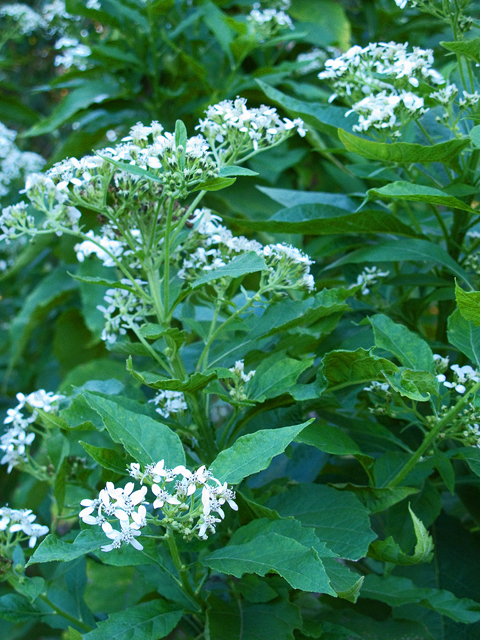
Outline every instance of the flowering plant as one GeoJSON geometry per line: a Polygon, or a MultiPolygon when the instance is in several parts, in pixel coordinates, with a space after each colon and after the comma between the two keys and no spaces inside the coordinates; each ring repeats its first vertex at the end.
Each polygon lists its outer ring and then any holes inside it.
{"type": "Polygon", "coordinates": [[[0,461],[0,633],[9,639],[176,640],[399,638],[473,637],[480,618],[476,570],[480,440],[480,340],[478,231],[478,46],[466,2],[419,2],[335,3],[328,0],[214,0],[58,0],[0,7],[1,63],[0,120],[0,279],[2,286],[0,357],[4,389],[0,461]]]}

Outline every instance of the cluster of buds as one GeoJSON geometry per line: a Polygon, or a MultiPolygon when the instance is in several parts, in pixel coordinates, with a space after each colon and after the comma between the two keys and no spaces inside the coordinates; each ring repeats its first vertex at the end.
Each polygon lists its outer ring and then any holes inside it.
{"type": "Polygon", "coordinates": [[[248,399],[248,393],[245,386],[254,376],[256,372],[255,370],[250,371],[247,375],[244,371],[244,360],[235,361],[235,366],[229,369],[232,374],[232,378],[223,380],[228,389],[231,400],[231,404],[244,404],[248,399]]]}
{"type": "Polygon", "coordinates": [[[375,415],[393,417],[397,417],[397,412],[394,407],[394,396],[389,384],[385,382],[372,381],[370,385],[363,390],[369,392],[373,400],[373,407],[369,407],[369,412],[375,415]]]}
{"type": "Polygon", "coordinates": [[[238,509],[235,500],[235,492],[212,476],[211,472],[203,465],[193,473],[181,465],[171,469],[165,468],[164,459],[153,465],[148,465],[142,469],[139,463],[131,463],[128,473],[143,486],[134,491],[135,486],[134,482],[129,482],[122,488],[117,488],[109,481],[96,499],[86,499],[81,501],[83,509],[78,516],[87,524],[101,526],[106,535],[112,542],[102,547],[102,551],[107,552],[126,544],[130,544],[135,548],[140,550],[144,547],[137,539],[141,534],[141,530],[151,524],[176,531],[188,540],[196,537],[206,540],[209,533],[215,533],[216,526],[225,516],[223,508],[226,503],[234,510],[238,509]],[[147,500],[148,486],[153,497],[147,500]]]}
{"type": "Polygon", "coordinates": [[[45,391],[41,389],[26,396],[21,393],[17,393],[18,406],[7,410],[7,415],[3,422],[7,429],[0,438],[0,450],[4,454],[0,461],[0,464],[8,464],[7,473],[11,472],[14,467],[28,462],[28,451],[30,446],[35,438],[35,433],[31,430],[31,426],[38,416],[37,408],[48,413],[56,410],[58,403],[64,396],[45,391]],[[22,411],[26,405],[34,412],[27,418],[22,411]]]}
{"type": "Polygon", "coordinates": [[[0,235],[0,241],[4,240],[8,244],[13,240],[26,234],[30,235],[36,232],[35,218],[28,213],[28,206],[24,201],[20,203],[3,208],[0,217],[0,229],[2,233],[0,235]]]}

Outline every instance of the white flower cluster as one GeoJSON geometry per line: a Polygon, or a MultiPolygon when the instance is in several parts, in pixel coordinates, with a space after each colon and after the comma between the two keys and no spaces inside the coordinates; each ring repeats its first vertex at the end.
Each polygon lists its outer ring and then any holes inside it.
{"type": "Polygon", "coordinates": [[[435,100],[443,105],[447,105],[452,102],[455,98],[458,92],[458,87],[454,84],[449,84],[442,88],[437,91],[430,93],[430,98],[435,100]]]}
{"type": "Polygon", "coordinates": [[[0,508],[0,538],[7,536],[8,542],[11,542],[11,536],[7,534],[17,534],[19,541],[25,536],[29,539],[28,547],[33,548],[39,537],[48,534],[49,527],[33,522],[37,519],[30,509],[14,509],[7,507],[0,508]]]}
{"type": "Polygon", "coordinates": [[[92,239],[83,241],[74,247],[78,261],[82,262],[90,255],[94,254],[102,261],[104,266],[112,267],[116,264],[114,258],[119,258],[126,253],[127,246],[125,241],[118,239],[111,228],[104,226],[102,230],[104,235],[100,236],[96,235],[92,229],[85,234],[92,239]]]}
{"type": "MultiPolygon", "coordinates": [[[[105,322],[105,326],[102,332],[102,339],[112,345],[117,339],[117,335],[126,335],[128,329],[139,329],[141,323],[145,320],[145,316],[150,314],[151,312],[144,303],[136,294],[131,291],[119,288],[107,290],[103,300],[107,303],[107,306],[100,305],[96,307],[104,314],[105,322]]],[[[121,284],[128,286],[133,286],[129,279],[122,279],[121,284]]],[[[147,283],[139,279],[134,280],[140,287],[146,285],[147,283]]]]}
{"type": "Polygon", "coordinates": [[[0,464],[8,464],[7,473],[10,473],[13,468],[19,464],[28,461],[27,454],[27,449],[32,443],[35,437],[35,433],[29,430],[30,425],[35,421],[38,415],[36,409],[40,409],[48,413],[55,410],[59,401],[64,398],[64,396],[50,392],[41,389],[26,396],[19,392],[16,397],[19,403],[16,407],[7,410],[7,416],[4,420],[4,425],[7,425],[7,429],[0,438],[0,451],[4,452],[0,464]],[[21,412],[27,404],[33,411],[32,415],[27,417],[21,412]]]}
{"type": "Polygon", "coordinates": [[[6,244],[10,244],[10,241],[20,236],[25,233],[34,233],[36,230],[34,217],[28,214],[28,206],[24,201],[20,203],[3,208],[0,217],[0,229],[2,233],[0,235],[0,241],[4,240],[6,244]]]}
{"type": "Polygon", "coordinates": [[[246,99],[238,97],[234,100],[225,100],[215,105],[209,106],[205,112],[206,116],[197,127],[206,137],[215,155],[221,164],[226,164],[241,160],[253,151],[278,144],[287,138],[296,130],[301,137],[305,136],[306,132],[303,121],[299,118],[292,120],[287,118],[281,119],[275,108],[262,105],[258,108],[247,108],[246,99]]]}
{"type": "Polygon", "coordinates": [[[426,110],[423,97],[415,94],[409,89],[419,87],[420,83],[441,84],[445,82],[443,77],[432,67],[434,60],[432,51],[414,47],[412,52],[407,51],[408,44],[391,43],[371,43],[363,48],[357,45],[350,48],[347,52],[336,58],[325,61],[325,70],[318,75],[320,79],[330,81],[335,91],[330,100],[338,96],[344,99],[352,105],[352,111],[360,114],[360,122],[353,130],[366,131],[372,127],[378,129],[390,129],[401,126],[405,121],[423,114],[426,110]]]}
{"type": "MultiPolygon", "coordinates": [[[[253,4],[253,8],[247,17],[247,21],[256,40],[260,42],[264,42],[286,29],[294,30],[294,26],[290,17],[282,8],[263,8],[259,2],[253,4]]],[[[289,3],[284,3],[285,8],[289,8],[289,3]]]]}
{"type": "Polygon", "coordinates": [[[82,500],[80,504],[84,507],[79,516],[86,524],[101,526],[106,535],[113,542],[102,547],[102,551],[107,552],[126,544],[130,544],[140,551],[144,546],[136,539],[149,522],[178,532],[188,539],[197,536],[201,539],[207,539],[207,533],[215,533],[216,524],[226,516],[222,508],[227,502],[232,509],[237,510],[234,491],[228,488],[227,483],[222,483],[212,476],[211,472],[203,466],[193,473],[181,465],[171,469],[165,468],[164,459],[153,465],[148,465],[142,470],[140,464],[132,463],[129,470],[131,476],[142,483],[142,487],[134,492],[135,484],[129,481],[124,488],[117,488],[109,481],[97,498],[82,500]],[[146,500],[148,489],[143,483],[148,483],[154,499],[146,500]],[[152,513],[157,509],[161,509],[161,514],[152,513]]]}
{"type": "Polygon", "coordinates": [[[453,382],[447,381],[445,373],[437,374],[437,380],[442,383],[446,387],[450,389],[454,389],[457,393],[464,394],[468,386],[471,386],[471,383],[475,383],[480,381],[479,372],[469,365],[461,366],[454,364],[450,368],[454,373],[454,378],[453,382]]]}
{"type": "Polygon", "coordinates": [[[18,132],[9,129],[0,122],[0,197],[5,196],[9,190],[9,186],[12,181],[20,178],[32,172],[39,171],[47,161],[38,154],[31,152],[21,152],[14,143],[18,132]]]}
{"type": "Polygon", "coordinates": [[[83,71],[87,69],[88,64],[86,59],[91,55],[91,49],[86,45],[79,43],[78,39],[65,36],[63,36],[55,43],[54,48],[57,50],[61,50],[61,55],[57,55],[54,62],[55,66],[62,66],[66,71],[72,67],[83,71]]]}
{"type": "Polygon", "coordinates": [[[300,53],[297,57],[296,62],[302,65],[301,69],[296,71],[302,75],[305,75],[318,70],[324,67],[325,62],[327,58],[326,53],[322,50],[315,47],[310,52],[300,53]]]}
{"type": "Polygon", "coordinates": [[[309,272],[312,260],[298,249],[289,245],[279,243],[265,246],[254,240],[249,240],[242,236],[236,237],[224,226],[220,224],[222,220],[219,216],[213,215],[208,208],[194,211],[193,221],[197,224],[191,235],[195,238],[196,246],[183,261],[182,267],[178,273],[179,277],[186,279],[198,277],[198,271],[211,271],[227,264],[238,254],[252,251],[266,260],[268,271],[279,281],[279,287],[305,289],[311,291],[315,288],[313,276],[309,272]]]}
{"type": "Polygon", "coordinates": [[[19,3],[14,3],[10,4],[3,4],[0,8],[0,18],[10,18],[13,22],[15,26],[15,30],[18,30],[19,35],[29,35],[37,29],[45,27],[46,23],[42,16],[29,7],[28,5],[19,3]]]}
{"type": "Polygon", "coordinates": [[[367,295],[370,291],[369,287],[378,283],[379,278],[387,277],[390,272],[388,271],[384,272],[379,269],[375,266],[371,267],[372,268],[366,267],[357,277],[357,281],[353,286],[357,286],[361,285],[361,291],[362,295],[367,295]]]}
{"type": "Polygon", "coordinates": [[[178,391],[160,390],[153,399],[149,400],[149,402],[154,403],[157,408],[154,410],[161,416],[165,418],[169,418],[171,414],[183,413],[188,408],[186,403],[184,394],[178,391]]]}

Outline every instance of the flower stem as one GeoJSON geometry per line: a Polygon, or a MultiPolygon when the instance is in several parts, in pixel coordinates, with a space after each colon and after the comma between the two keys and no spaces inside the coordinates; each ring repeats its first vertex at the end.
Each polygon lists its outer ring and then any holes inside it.
{"type": "Polygon", "coordinates": [[[469,396],[476,393],[480,388],[480,382],[477,382],[447,413],[435,426],[428,434],[420,446],[397,474],[387,485],[387,487],[394,487],[401,483],[413,469],[418,461],[442,430],[460,411],[466,405],[469,400],[469,396]]]}
{"type": "Polygon", "coordinates": [[[188,579],[188,571],[185,565],[182,563],[175,540],[173,529],[167,528],[166,540],[167,539],[171,555],[176,568],[179,572],[183,588],[188,597],[203,608],[205,605],[203,598],[193,590],[188,579]]]}
{"type": "Polygon", "coordinates": [[[91,631],[93,629],[89,625],[66,612],[53,603],[47,596],[43,594],[39,594],[39,598],[43,601],[50,607],[60,616],[87,632],[91,631]]]}

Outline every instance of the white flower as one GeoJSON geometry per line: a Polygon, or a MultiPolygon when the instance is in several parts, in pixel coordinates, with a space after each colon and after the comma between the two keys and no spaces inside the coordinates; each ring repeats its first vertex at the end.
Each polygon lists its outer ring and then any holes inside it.
{"type": "Polygon", "coordinates": [[[156,410],[162,417],[167,418],[172,414],[182,413],[188,409],[183,392],[164,390],[160,390],[153,399],[148,400],[157,406],[156,410]]]}
{"type": "Polygon", "coordinates": [[[137,550],[143,550],[143,545],[134,539],[142,534],[138,529],[139,527],[136,523],[130,524],[128,521],[120,520],[121,531],[114,529],[110,523],[106,522],[102,524],[102,528],[106,536],[113,541],[111,544],[102,546],[101,549],[104,552],[108,552],[114,549],[117,549],[121,547],[123,543],[130,544],[137,550]]]}
{"type": "Polygon", "coordinates": [[[153,504],[153,508],[162,508],[165,503],[172,505],[177,505],[181,503],[176,497],[172,495],[167,491],[156,484],[153,484],[151,488],[152,491],[156,497],[156,499],[153,504]]]}
{"type": "Polygon", "coordinates": [[[29,537],[29,547],[32,548],[35,546],[38,537],[45,535],[50,529],[46,526],[35,523],[36,515],[32,511],[27,509],[18,510],[5,507],[0,509],[0,531],[5,531],[8,526],[10,533],[17,533],[22,532],[25,536],[29,537]]]}

